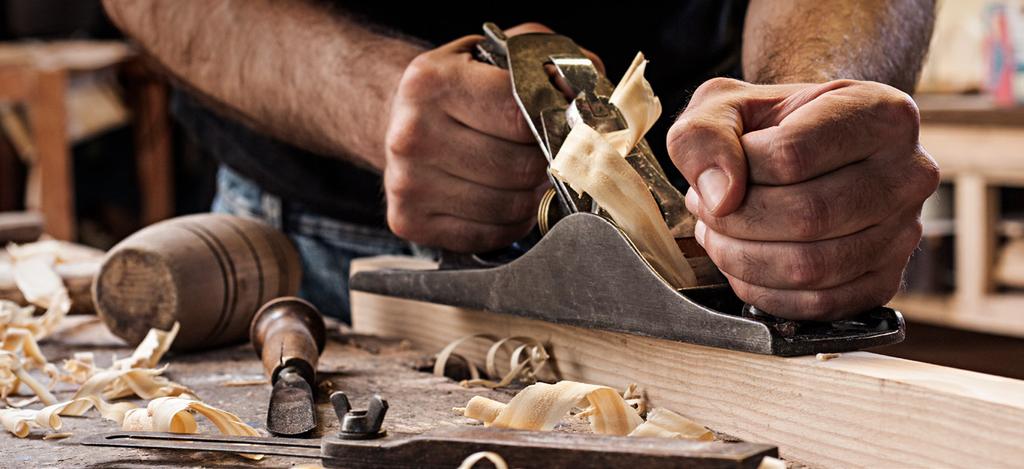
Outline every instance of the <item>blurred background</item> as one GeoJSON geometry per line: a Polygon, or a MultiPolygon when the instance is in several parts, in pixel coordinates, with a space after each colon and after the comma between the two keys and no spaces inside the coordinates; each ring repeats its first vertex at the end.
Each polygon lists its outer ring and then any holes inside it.
{"type": "MultiPolygon", "coordinates": [[[[34,240],[44,223],[47,235],[104,250],[145,225],[180,214],[207,211],[213,195],[215,162],[194,146],[168,115],[167,85],[160,73],[145,63],[106,19],[98,0],[0,0],[0,237],[2,242],[34,240]]],[[[907,342],[878,352],[1024,379],[1024,107],[1024,10],[1018,1],[954,0],[941,2],[929,56],[915,97],[922,111],[922,143],[942,167],[944,183],[925,207],[925,237],[907,272],[905,291],[892,303],[911,320],[907,342]]],[[[0,297],[15,290],[0,255],[0,297]]]]}

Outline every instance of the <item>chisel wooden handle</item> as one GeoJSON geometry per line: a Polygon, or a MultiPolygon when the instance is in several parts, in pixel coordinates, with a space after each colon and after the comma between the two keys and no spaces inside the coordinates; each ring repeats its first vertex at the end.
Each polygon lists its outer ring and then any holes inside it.
{"type": "Polygon", "coordinates": [[[271,378],[272,383],[277,381],[279,372],[286,367],[294,367],[311,386],[315,386],[315,373],[319,355],[325,344],[325,326],[320,313],[311,303],[296,297],[282,297],[270,301],[257,312],[250,327],[250,336],[252,343],[261,359],[267,376],[271,378]]]}

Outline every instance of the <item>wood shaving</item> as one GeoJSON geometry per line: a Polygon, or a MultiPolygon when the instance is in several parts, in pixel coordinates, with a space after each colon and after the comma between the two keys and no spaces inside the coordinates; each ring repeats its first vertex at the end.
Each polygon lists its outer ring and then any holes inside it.
{"type": "Polygon", "coordinates": [[[448,362],[453,356],[462,359],[467,365],[471,379],[459,382],[464,387],[474,387],[479,386],[493,388],[504,387],[516,382],[526,384],[531,384],[537,382],[537,375],[545,366],[550,357],[542,344],[533,338],[517,336],[497,339],[493,336],[485,334],[468,335],[455,340],[443,348],[436,358],[432,372],[437,376],[444,376],[444,372],[448,362]],[[476,365],[463,357],[454,353],[457,348],[467,342],[480,339],[493,342],[486,355],[485,366],[485,372],[490,379],[482,378],[476,365]],[[500,351],[513,342],[521,344],[514,348],[509,355],[508,371],[502,375],[498,370],[497,358],[500,351]]]}
{"type": "Polygon", "coordinates": [[[508,469],[508,465],[504,458],[495,452],[485,451],[479,451],[481,452],[474,453],[464,459],[457,469],[471,469],[479,462],[485,459],[489,461],[494,465],[495,469],[508,469]]]}
{"type": "Polygon", "coordinates": [[[817,353],[815,357],[819,361],[826,361],[834,359],[840,357],[841,354],[837,353],[817,353]]]}
{"type": "MultiPolygon", "coordinates": [[[[714,434],[705,427],[667,409],[655,408],[648,412],[646,421],[616,392],[609,387],[568,381],[562,381],[555,384],[537,383],[522,390],[507,404],[481,396],[474,396],[464,408],[453,409],[466,417],[483,422],[487,426],[524,430],[549,431],[573,409],[582,409],[577,416],[588,420],[594,433],[638,437],[651,437],[674,438],[701,441],[714,441],[714,434]]],[[[627,389],[627,394],[631,391],[642,394],[634,385],[627,389]]]]}
{"type": "Polygon", "coordinates": [[[35,307],[23,307],[8,301],[0,301],[0,397],[9,407],[0,410],[0,422],[6,430],[18,437],[25,437],[36,427],[57,431],[62,427],[60,415],[81,416],[94,407],[102,417],[123,424],[127,415],[132,412],[134,422],[139,419],[139,408],[131,402],[108,402],[116,399],[133,396],[152,400],[150,406],[159,411],[154,421],[161,429],[164,422],[162,415],[167,412],[176,429],[189,418],[179,413],[167,411],[161,402],[186,402],[187,415],[194,411],[207,416],[222,432],[240,435],[256,435],[255,430],[241,422],[233,415],[199,402],[188,388],[161,376],[167,367],[155,368],[174,340],[180,327],[177,323],[168,331],[152,329],[130,356],[117,360],[107,369],[96,367],[92,353],[80,353],[65,361],[62,372],[46,360],[36,341],[50,334],[70,310],[70,299],[61,279],[54,271],[54,266],[59,260],[75,259],[75,250],[62,250],[63,243],[53,242],[43,244],[7,247],[15,263],[16,284],[26,299],[47,309],[43,316],[33,317],[35,307]],[[58,403],[50,390],[57,382],[81,384],[70,400],[58,403]],[[8,397],[17,393],[23,383],[36,395],[31,398],[15,402],[8,397]],[[32,369],[40,369],[50,378],[49,386],[45,386],[27,372],[32,369]],[[46,406],[40,409],[24,408],[38,401],[46,406]],[[189,398],[176,401],[160,401],[184,395],[189,398]]]}
{"type": "Polygon", "coordinates": [[[241,387],[261,385],[271,384],[267,379],[262,378],[260,379],[236,380],[230,380],[222,382],[220,385],[226,387],[241,387]]]}
{"type": "Polygon", "coordinates": [[[696,275],[678,247],[647,184],[625,158],[657,120],[662,110],[660,101],[644,77],[647,62],[640,52],[608,100],[618,108],[627,124],[625,129],[608,133],[603,135],[581,122],[574,125],[551,165],[550,172],[578,192],[589,194],[611,217],[629,238],[651,266],[675,289],[698,284],[696,275]]]}
{"type": "Polygon", "coordinates": [[[648,437],[663,437],[704,441],[711,441],[715,439],[713,433],[705,427],[684,417],[670,410],[662,408],[655,408],[648,413],[647,420],[635,429],[629,436],[648,437]]]}
{"type": "Polygon", "coordinates": [[[577,192],[589,194],[611,217],[634,244],[639,252],[664,279],[675,289],[697,284],[696,276],[675,242],[655,200],[643,179],[613,146],[597,131],[581,123],[573,127],[551,165],[550,173],[568,184],[577,192]]]}
{"type": "Polygon", "coordinates": [[[627,435],[643,422],[642,418],[624,401],[619,393],[608,387],[568,381],[562,381],[556,384],[536,383],[522,390],[507,405],[477,395],[467,404],[465,416],[482,421],[485,425],[503,428],[542,431],[550,431],[567,414],[574,408],[589,408],[586,416],[594,433],[614,435],[627,435]]]}
{"type": "Polygon", "coordinates": [[[640,388],[636,383],[632,383],[627,386],[622,395],[623,399],[632,407],[637,410],[637,413],[645,418],[649,408],[649,404],[646,392],[640,388]]]}
{"type": "Polygon", "coordinates": [[[43,436],[43,440],[55,440],[64,439],[73,436],[73,433],[69,432],[59,432],[57,433],[50,433],[43,436]]]}
{"type": "Polygon", "coordinates": [[[783,460],[769,456],[765,456],[759,464],[757,469],[787,469],[787,464],[783,460]]]}
{"type": "Polygon", "coordinates": [[[661,103],[649,83],[644,77],[647,61],[642,52],[636,55],[631,65],[625,73],[609,98],[609,102],[617,107],[628,125],[625,129],[604,135],[620,155],[626,156],[652,127],[662,113],[661,103]]]}
{"type": "MultiPolygon", "coordinates": [[[[241,421],[237,415],[214,407],[196,400],[174,397],[163,397],[152,400],[145,408],[131,409],[125,414],[122,425],[122,429],[128,431],[149,431],[198,434],[198,425],[192,411],[204,416],[212,422],[222,434],[234,436],[261,436],[257,430],[241,421]]],[[[246,455],[242,455],[257,460],[263,457],[259,455],[246,455]]]]}

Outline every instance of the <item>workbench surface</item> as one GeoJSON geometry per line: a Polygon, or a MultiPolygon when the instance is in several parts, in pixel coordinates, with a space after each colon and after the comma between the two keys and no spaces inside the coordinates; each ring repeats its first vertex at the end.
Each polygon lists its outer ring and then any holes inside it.
{"type": "MultiPolygon", "coordinates": [[[[356,408],[365,408],[368,398],[377,392],[389,401],[390,409],[384,424],[391,432],[421,432],[443,425],[467,425],[475,422],[454,413],[451,408],[464,406],[471,397],[482,394],[506,402],[514,392],[462,388],[454,381],[416,370],[429,365],[431,354],[415,350],[402,342],[343,332],[336,326],[329,326],[328,344],[320,361],[321,390],[318,394],[320,425],[316,438],[337,430],[338,422],[326,397],[332,389],[346,391],[356,408]]],[[[267,468],[319,462],[318,460],[272,456],[260,462],[253,462],[231,454],[203,452],[142,450],[83,446],[78,443],[85,435],[120,430],[114,422],[102,420],[93,409],[85,418],[63,417],[64,430],[74,435],[63,440],[43,440],[44,431],[35,428],[29,438],[19,439],[5,432],[0,437],[0,467],[180,467],[184,466],[227,467],[249,466],[267,468]]],[[[231,382],[264,380],[261,365],[249,343],[212,351],[184,354],[168,353],[161,362],[170,365],[165,376],[191,388],[205,402],[238,415],[249,425],[262,430],[271,387],[268,382],[232,387],[231,382]]],[[[57,333],[45,340],[41,347],[49,361],[58,364],[76,352],[94,351],[98,366],[109,366],[112,354],[124,357],[133,349],[112,336],[95,317],[72,316],[68,318],[57,333]]],[[[69,398],[74,387],[61,384],[55,393],[60,401],[69,398]]],[[[202,433],[218,433],[203,417],[198,417],[202,433]]]]}

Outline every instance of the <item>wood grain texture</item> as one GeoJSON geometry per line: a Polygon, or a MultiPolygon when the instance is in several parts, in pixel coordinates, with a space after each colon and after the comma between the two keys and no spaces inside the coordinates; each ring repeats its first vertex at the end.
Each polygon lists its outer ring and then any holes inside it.
{"type": "MultiPolygon", "coordinates": [[[[351,294],[353,326],[357,332],[405,338],[424,350],[436,351],[452,340],[469,334],[487,333],[499,336],[530,336],[547,343],[561,378],[622,388],[634,381],[646,389],[654,405],[666,407],[718,430],[750,441],[777,444],[783,457],[818,467],[1007,467],[1018,465],[1024,456],[1024,381],[1020,381],[862,352],[848,353],[827,362],[810,357],[783,358],[742,353],[604,331],[582,329],[515,317],[355,292],[351,294]]],[[[352,271],[400,267],[430,268],[428,262],[390,257],[353,261],[352,271]]],[[[481,361],[484,350],[467,348],[467,355],[481,361]]]]}
{"type": "Polygon", "coordinates": [[[270,299],[296,294],[300,283],[301,271],[298,256],[292,244],[281,232],[259,221],[222,214],[197,214],[164,221],[145,228],[122,241],[107,254],[93,287],[93,297],[99,315],[115,334],[132,344],[140,342],[152,326],[166,331],[176,320],[181,323],[182,332],[172,346],[172,350],[206,349],[247,339],[250,321],[260,307],[270,299]]]}

